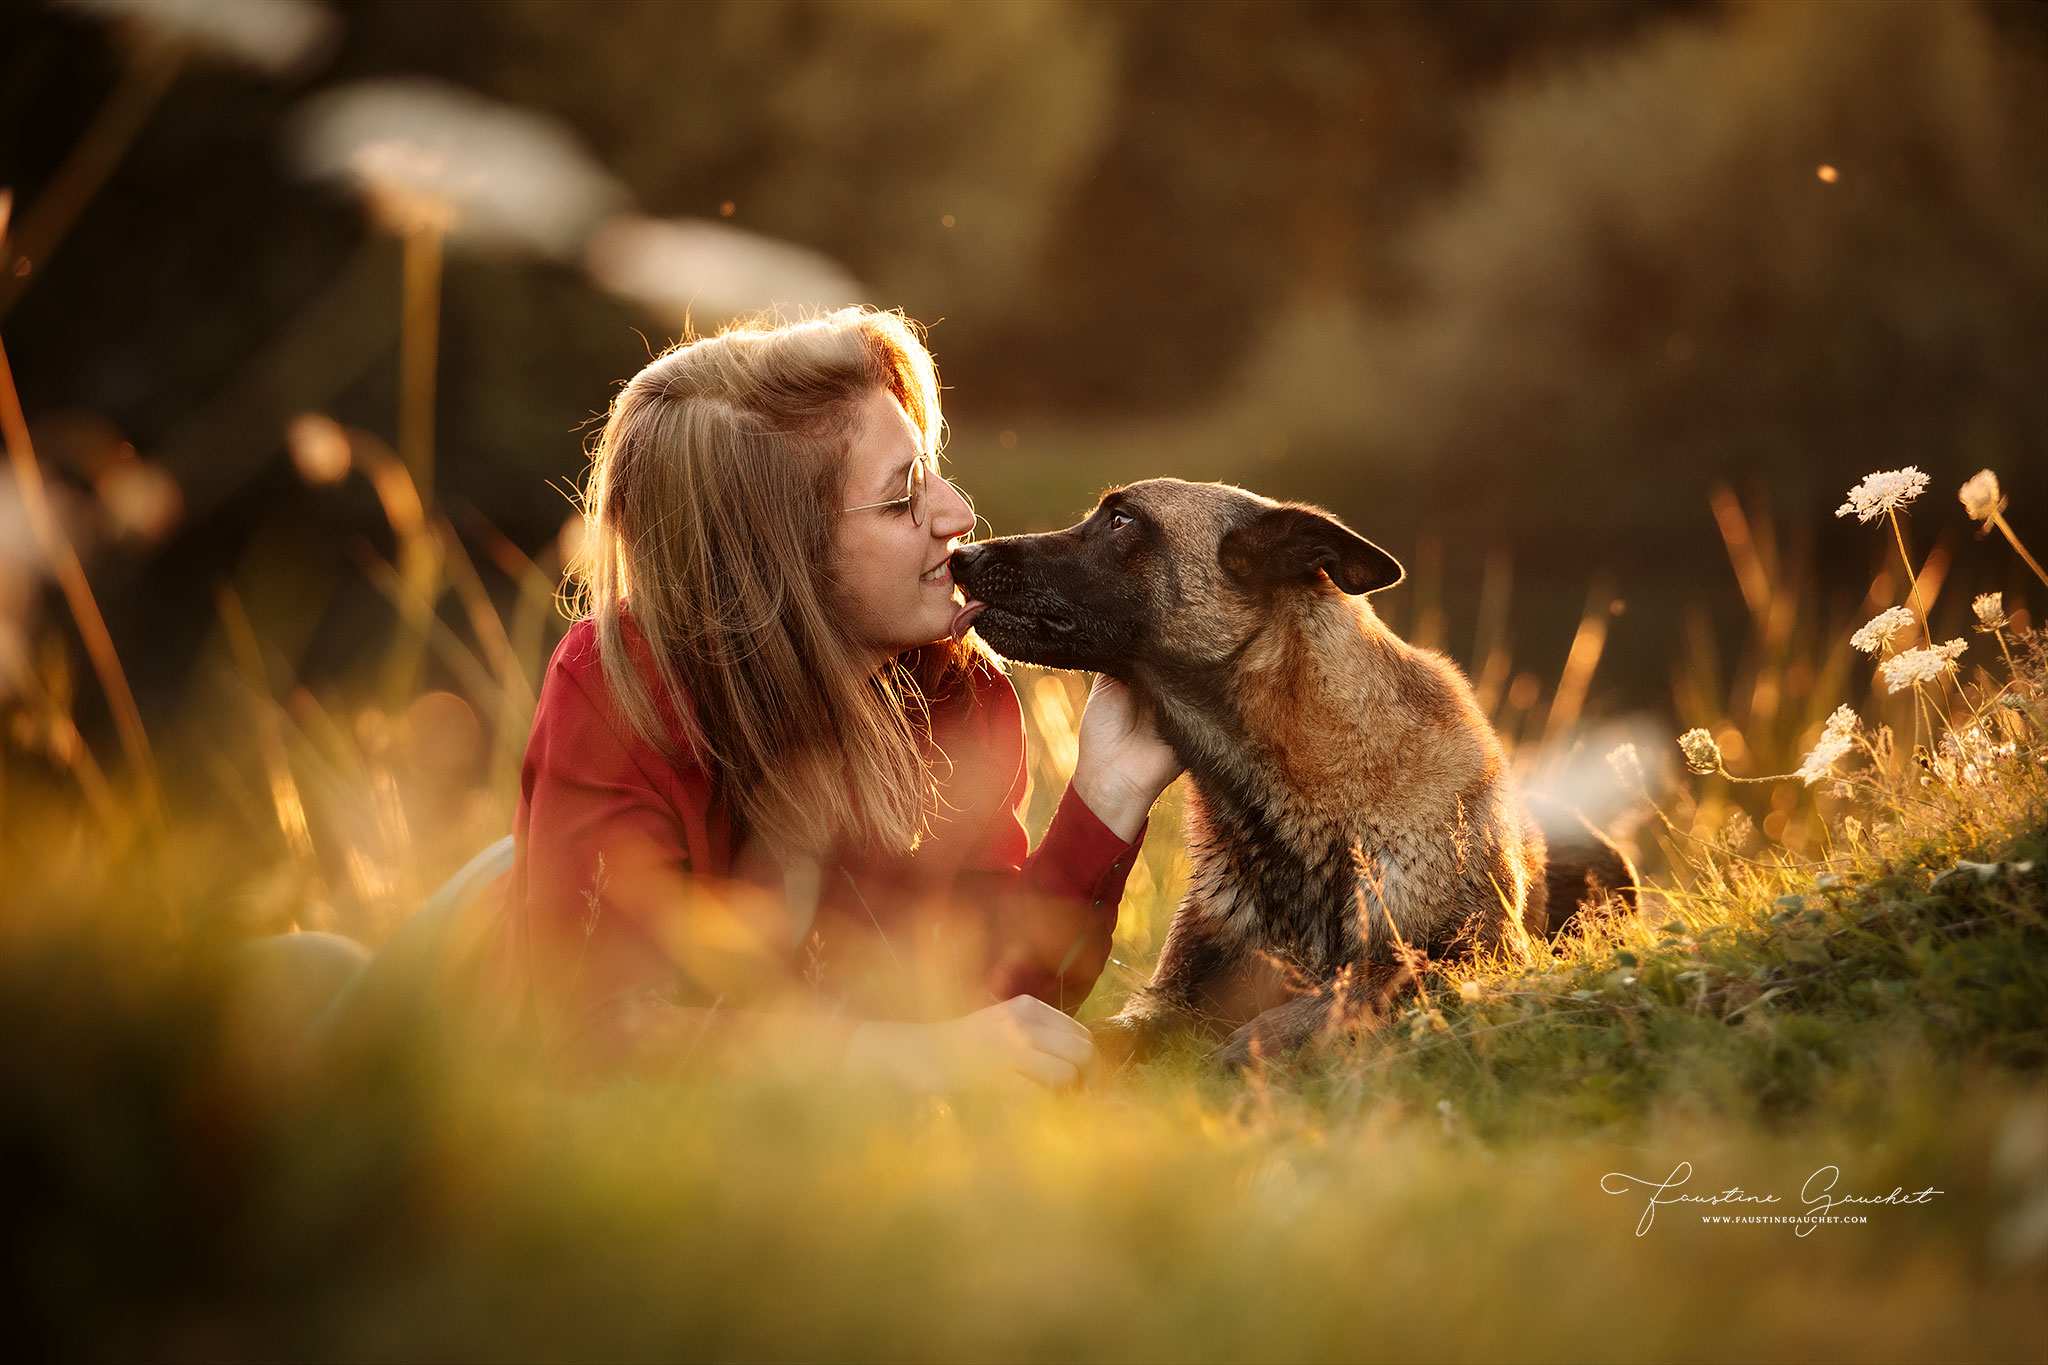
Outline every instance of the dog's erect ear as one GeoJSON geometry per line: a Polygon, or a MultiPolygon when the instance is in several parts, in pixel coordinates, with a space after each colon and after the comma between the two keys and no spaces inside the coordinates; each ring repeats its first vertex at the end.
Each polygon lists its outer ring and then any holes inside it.
{"type": "Polygon", "coordinates": [[[1274,585],[1306,578],[1321,570],[1344,592],[1358,596],[1398,584],[1405,574],[1400,564],[1389,554],[1329,516],[1303,506],[1283,505],[1261,513],[1256,519],[1228,533],[1220,544],[1219,559],[1224,568],[1245,583],[1274,585]]]}

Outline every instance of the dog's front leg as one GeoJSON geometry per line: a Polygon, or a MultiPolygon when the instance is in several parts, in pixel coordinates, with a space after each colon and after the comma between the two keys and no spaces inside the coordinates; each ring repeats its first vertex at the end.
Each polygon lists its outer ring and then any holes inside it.
{"type": "Polygon", "coordinates": [[[1250,1009],[1232,1012],[1225,997],[1235,993],[1222,988],[1239,969],[1238,956],[1218,940],[1218,917],[1192,895],[1176,911],[1150,983],[1135,993],[1116,1016],[1091,1026],[1099,1056],[1113,1064],[1146,1060],[1171,1038],[1194,1031],[1215,1037],[1257,1011],[1250,1009]]]}
{"type": "Polygon", "coordinates": [[[1091,1024],[1090,1028],[1098,1056],[1107,1064],[1117,1065],[1148,1060],[1161,1046],[1176,1036],[1199,1029],[1201,1019],[1184,1005],[1147,987],[1135,994],[1117,1015],[1091,1024]]]}
{"type": "Polygon", "coordinates": [[[1335,981],[1265,1011],[1238,1029],[1206,1059],[1212,1066],[1234,1073],[1258,1061],[1278,1060],[1335,1033],[1357,1034],[1377,1028],[1395,997],[1418,982],[1419,954],[1391,964],[1370,963],[1345,969],[1335,981]]]}

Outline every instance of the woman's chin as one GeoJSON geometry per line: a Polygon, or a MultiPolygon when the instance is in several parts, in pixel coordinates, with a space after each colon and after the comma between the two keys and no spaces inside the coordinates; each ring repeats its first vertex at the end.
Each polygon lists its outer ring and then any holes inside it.
{"type": "MultiPolygon", "coordinates": [[[[954,638],[951,632],[951,617],[945,621],[934,623],[920,623],[913,642],[896,647],[888,657],[892,660],[925,647],[950,643],[954,638]]],[[[905,638],[910,638],[913,633],[906,631],[905,638]]]]}

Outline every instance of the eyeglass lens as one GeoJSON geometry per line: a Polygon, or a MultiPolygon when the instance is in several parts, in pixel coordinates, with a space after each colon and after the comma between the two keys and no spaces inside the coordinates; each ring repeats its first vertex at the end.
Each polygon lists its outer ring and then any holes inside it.
{"type": "Polygon", "coordinates": [[[908,501],[910,514],[914,525],[921,527],[924,523],[927,507],[926,476],[927,460],[921,456],[912,463],[909,476],[908,501]]]}

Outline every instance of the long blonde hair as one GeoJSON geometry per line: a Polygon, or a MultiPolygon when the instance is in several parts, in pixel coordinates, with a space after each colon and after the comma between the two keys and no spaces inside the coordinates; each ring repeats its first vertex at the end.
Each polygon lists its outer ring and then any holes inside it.
{"type": "Polygon", "coordinates": [[[942,441],[936,369],[914,326],[899,314],[855,307],[792,325],[743,324],[679,344],[648,364],[617,394],[593,456],[584,496],[586,533],[574,572],[577,605],[594,619],[607,688],[633,730],[673,760],[692,756],[719,779],[743,827],[781,855],[816,855],[843,841],[896,852],[913,848],[931,808],[934,783],[921,733],[927,706],[921,687],[955,675],[971,656],[963,647],[933,646],[877,676],[833,608],[832,549],[848,451],[863,400],[877,388],[895,396],[932,456],[942,441]],[[655,674],[653,690],[628,653],[628,628],[644,638],[655,674]]]}

